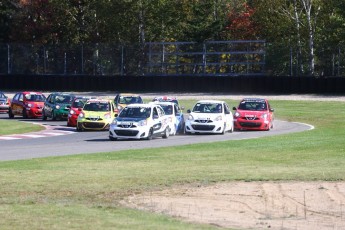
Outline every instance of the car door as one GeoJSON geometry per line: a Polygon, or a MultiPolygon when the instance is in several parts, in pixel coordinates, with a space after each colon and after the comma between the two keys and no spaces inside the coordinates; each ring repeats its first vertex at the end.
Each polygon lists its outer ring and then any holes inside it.
{"type": "Polygon", "coordinates": [[[17,115],[18,105],[20,93],[17,93],[13,98],[11,104],[11,111],[13,115],[17,115]]]}
{"type": "Polygon", "coordinates": [[[44,112],[45,116],[51,117],[53,107],[54,99],[54,95],[52,94],[50,95],[49,95],[44,105],[44,112]]]}
{"type": "Polygon", "coordinates": [[[224,114],[226,122],[226,126],[227,124],[228,130],[233,124],[233,116],[229,106],[228,107],[227,103],[224,103],[224,114]]]}

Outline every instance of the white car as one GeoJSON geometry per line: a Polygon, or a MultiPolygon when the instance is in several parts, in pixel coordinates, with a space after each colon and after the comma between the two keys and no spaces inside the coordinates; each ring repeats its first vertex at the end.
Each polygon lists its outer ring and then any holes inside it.
{"type": "Polygon", "coordinates": [[[223,134],[226,132],[233,132],[234,129],[233,124],[233,115],[229,107],[226,102],[222,101],[214,100],[201,100],[196,103],[192,111],[188,110],[187,112],[189,113],[185,122],[185,134],[198,133],[216,133],[223,134]]]}
{"type": "Polygon", "coordinates": [[[164,138],[168,138],[170,134],[170,130],[168,117],[166,116],[162,107],[156,104],[131,104],[126,106],[114,120],[110,125],[109,134],[109,140],[126,139],[145,139],[149,140],[156,136],[164,138]]]}
{"type": "Polygon", "coordinates": [[[174,103],[176,102],[155,101],[153,102],[149,102],[152,103],[157,104],[161,106],[169,120],[170,131],[170,135],[176,135],[177,133],[181,133],[180,134],[184,132],[184,126],[185,122],[184,120],[184,116],[181,110],[179,109],[178,104],[174,103]]]}

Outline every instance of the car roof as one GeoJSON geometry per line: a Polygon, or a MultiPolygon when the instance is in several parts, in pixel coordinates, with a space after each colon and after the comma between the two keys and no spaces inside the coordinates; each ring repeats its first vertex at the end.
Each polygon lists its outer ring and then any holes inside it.
{"type": "Polygon", "coordinates": [[[246,101],[251,102],[266,102],[267,100],[268,99],[260,98],[244,98],[240,101],[242,102],[246,101]]]}
{"type": "Polygon", "coordinates": [[[141,103],[137,103],[133,104],[130,104],[125,107],[140,107],[151,108],[155,106],[160,106],[157,104],[151,103],[147,103],[139,104],[141,103]]]}
{"type": "Polygon", "coordinates": [[[196,104],[199,103],[226,103],[224,101],[218,100],[199,100],[199,102],[198,100],[196,104]]]}
{"type": "Polygon", "coordinates": [[[120,93],[117,95],[122,96],[129,96],[136,97],[140,97],[140,95],[139,94],[127,93],[120,93]]]}
{"type": "Polygon", "coordinates": [[[39,94],[43,95],[43,93],[35,91],[24,91],[21,93],[26,94],[39,94]]]}
{"type": "Polygon", "coordinates": [[[154,102],[149,102],[149,104],[152,103],[152,104],[165,105],[176,105],[176,103],[168,101],[152,101],[154,102]]]}
{"type": "Polygon", "coordinates": [[[98,98],[92,98],[86,101],[89,103],[92,102],[112,102],[112,99],[108,99],[98,98]]]}

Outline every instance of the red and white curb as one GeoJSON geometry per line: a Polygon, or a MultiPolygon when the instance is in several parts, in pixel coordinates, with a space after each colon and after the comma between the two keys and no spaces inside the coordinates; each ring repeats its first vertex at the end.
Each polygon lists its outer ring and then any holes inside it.
{"type": "Polygon", "coordinates": [[[63,126],[59,126],[41,125],[45,127],[45,130],[44,130],[37,132],[33,132],[21,134],[17,134],[7,135],[0,136],[0,140],[12,140],[27,139],[38,138],[49,137],[58,136],[67,135],[75,133],[75,128],[67,127],[63,126]]]}

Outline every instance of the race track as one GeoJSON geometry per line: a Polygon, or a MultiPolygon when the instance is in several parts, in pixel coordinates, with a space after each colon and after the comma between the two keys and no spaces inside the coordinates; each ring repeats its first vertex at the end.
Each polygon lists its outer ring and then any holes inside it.
{"type": "MultiPolygon", "coordinates": [[[[79,154],[87,154],[103,152],[110,152],[124,150],[162,147],[221,141],[232,140],[238,140],[256,138],[268,136],[285,134],[304,131],[312,129],[312,126],[305,124],[275,120],[274,129],[267,131],[246,131],[227,133],[224,135],[183,135],[171,136],[167,139],[155,138],[149,141],[145,140],[129,140],[109,141],[107,131],[97,132],[76,132],[74,128],[66,127],[66,121],[55,121],[25,120],[25,122],[33,122],[42,124],[48,127],[50,136],[33,135],[33,138],[28,138],[5,140],[0,140],[0,161],[4,161],[28,159],[55,156],[59,156],[79,154]],[[59,133],[58,135],[53,135],[54,132],[59,133]],[[62,132],[66,135],[59,134],[62,132]]],[[[8,114],[0,114],[0,119],[8,119],[8,114]]],[[[22,119],[17,119],[22,121],[22,119]]]]}

